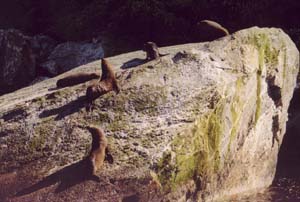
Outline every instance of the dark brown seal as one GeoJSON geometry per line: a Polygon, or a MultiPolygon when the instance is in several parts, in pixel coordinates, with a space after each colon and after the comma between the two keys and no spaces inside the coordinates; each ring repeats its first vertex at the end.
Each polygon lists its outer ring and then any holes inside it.
{"type": "Polygon", "coordinates": [[[91,162],[92,168],[92,172],[91,174],[95,175],[97,171],[99,171],[103,165],[105,159],[106,153],[106,149],[108,145],[108,142],[104,133],[102,129],[98,128],[99,127],[88,126],[87,129],[88,129],[92,136],[92,145],[90,153],[88,157],[89,161],[91,162]]]}
{"type": "Polygon", "coordinates": [[[100,78],[100,75],[95,73],[78,73],[70,75],[58,80],[56,84],[57,87],[59,88],[68,87],[66,86],[71,86],[86,82],[87,81],[94,79],[96,79],[100,78]]]}
{"type": "Polygon", "coordinates": [[[168,55],[168,53],[166,54],[160,54],[158,49],[158,45],[157,47],[156,43],[152,42],[147,42],[143,45],[143,49],[142,50],[146,52],[146,60],[154,60],[166,55],[168,55]]]}
{"type": "Polygon", "coordinates": [[[114,91],[118,94],[120,91],[116,78],[111,66],[106,59],[103,58],[101,62],[102,70],[102,74],[101,78],[99,82],[93,84],[87,88],[86,93],[87,104],[88,104],[87,108],[86,108],[88,112],[90,110],[94,100],[103,95],[111,91],[114,91]]]}
{"type": "Polygon", "coordinates": [[[225,36],[229,35],[229,34],[228,30],[218,23],[210,20],[203,20],[197,23],[197,32],[196,32],[200,41],[212,41],[225,36]]]}

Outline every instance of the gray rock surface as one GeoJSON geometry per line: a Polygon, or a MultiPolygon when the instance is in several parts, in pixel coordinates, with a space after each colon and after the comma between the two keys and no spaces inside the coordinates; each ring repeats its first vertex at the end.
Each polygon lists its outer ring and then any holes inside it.
{"type": "Polygon", "coordinates": [[[73,68],[93,61],[98,60],[104,57],[104,51],[102,47],[101,43],[96,43],[76,42],[68,42],[57,45],[51,53],[48,58],[41,66],[43,68],[53,75],[57,75],[67,71],[73,68]]]}
{"type": "Polygon", "coordinates": [[[35,57],[31,48],[30,45],[29,37],[23,35],[20,31],[12,29],[7,30],[0,30],[0,95],[17,89],[23,87],[28,84],[34,79],[36,71],[35,67],[36,67],[35,57]]]}
{"type": "Polygon", "coordinates": [[[287,117],[287,110],[296,82],[299,66],[299,52],[288,36],[279,29],[262,29],[254,27],[209,43],[187,44],[163,48],[162,52],[171,54],[156,61],[151,61],[137,67],[123,70],[119,67],[134,58],[145,58],[145,54],[139,51],[108,58],[109,62],[114,66],[121,89],[120,94],[109,93],[96,100],[95,109],[91,114],[85,111],[85,90],[91,82],[57,90],[53,89],[58,79],[75,72],[100,71],[100,61],[84,65],[57,77],[40,82],[34,85],[0,97],[0,159],[1,163],[0,172],[0,198],[11,201],[128,201],[132,200],[145,201],[223,201],[231,195],[264,188],[270,185],[275,173],[278,150],[284,136],[287,117]],[[100,180],[96,181],[84,179],[85,171],[81,161],[89,152],[91,141],[90,134],[83,127],[91,124],[102,127],[107,135],[114,160],[112,165],[106,163],[99,174],[100,180]]]}

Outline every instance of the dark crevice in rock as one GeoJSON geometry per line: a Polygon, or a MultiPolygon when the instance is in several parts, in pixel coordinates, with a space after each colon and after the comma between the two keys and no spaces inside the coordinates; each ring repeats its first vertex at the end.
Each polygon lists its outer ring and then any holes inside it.
{"type": "Polygon", "coordinates": [[[275,77],[273,76],[268,78],[267,77],[268,91],[268,95],[270,96],[274,103],[276,107],[282,106],[282,102],[281,89],[279,86],[275,85],[275,77]]]}
{"type": "Polygon", "coordinates": [[[243,134],[249,134],[252,129],[253,129],[254,125],[254,117],[250,119],[249,120],[247,124],[247,130],[244,132],[239,132],[237,135],[237,141],[238,145],[237,146],[237,150],[238,150],[242,149],[245,142],[246,136],[243,134]]]}
{"type": "Polygon", "coordinates": [[[138,194],[132,194],[134,195],[127,196],[122,199],[122,202],[139,202],[140,200],[140,198],[138,194]]]}
{"type": "Polygon", "coordinates": [[[4,137],[14,133],[14,132],[15,131],[11,130],[7,129],[9,130],[0,131],[0,137],[4,137]]]}
{"type": "Polygon", "coordinates": [[[191,200],[192,198],[194,202],[195,201],[197,200],[197,196],[198,192],[204,189],[202,182],[203,184],[203,179],[202,181],[200,176],[194,176],[195,187],[195,191],[193,193],[191,197],[191,200]]]}
{"type": "Polygon", "coordinates": [[[185,199],[186,201],[192,198],[193,194],[194,193],[190,191],[192,190],[187,190],[187,191],[185,195],[185,199]]]}
{"type": "Polygon", "coordinates": [[[8,135],[8,134],[4,132],[0,132],[0,137],[3,137],[8,135]]]}
{"type": "Polygon", "coordinates": [[[279,140],[278,133],[280,131],[279,124],[279,117],[280,116],[276,115],[272,117],[273,122],[272,123],[272,130],[273,136],[272,143],[272,147],[274,146],[275,140],[278,144],[279,140]]]}

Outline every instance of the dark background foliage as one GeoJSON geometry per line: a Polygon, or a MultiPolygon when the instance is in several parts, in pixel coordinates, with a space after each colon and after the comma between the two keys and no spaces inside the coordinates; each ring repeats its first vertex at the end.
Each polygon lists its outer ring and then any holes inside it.
{"type": "Polygon", "coordinates": [[[300,27],[299,23],[300,15],[300,0],[167,0],[60,0],[7,0],[6,3],[1,3],[0,10],[0,28],[16,28],[21,30],[30,35],[41,33],[48,35],[59,41],[78,40],[88,40],[95,36],[102,36],[110,46],[115,47],[114,54],[135,49],[140,49],[142,43],[149,40],[157,42],[160,46],[183,43],[196,42],[199,35],[195,27],[197,22],[206,19],[217,21],[225,27],[231,32],[244,28],[253,26],[268,27],[279,27],[285,30],[293,39],[299,47],[300,35],[300,27]]]}

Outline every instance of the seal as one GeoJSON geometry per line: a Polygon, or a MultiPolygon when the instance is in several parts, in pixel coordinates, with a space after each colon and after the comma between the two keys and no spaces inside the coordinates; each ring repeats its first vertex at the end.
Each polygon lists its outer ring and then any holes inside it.
{"type": "Polygon", "coordinates": [[[108,145],[108,142],[104,133],[102,129],[97,127],[91,126],[86,127],[91,134],[92,136],[92,145],[90,153],[88,157],[88,158],[91,163],[92,167],[92,173],[90,174],[96,175],[96,172],[100,170],[103,165],[105,159],[106,153],[106,149],[108,145]]]}
{"type": "Polygon", "coordinates": [[[86,96],[87,104],[86,111],[90,111],[93,104],[94,100],[103,95],[111,91],[114,91],[117,95],[120,91],[120,88],[115,77],[112,67],[108,62],[107,60],[103,58],[101,62],[102,71],[102,75],[100,81],[89,86],[88,87],[86,91],[86,96]]]}
{"type": "Polygon", "coordinates": [[[153,60],[158,59],[163,56],[168,55],[169,55],[169,53],[165,54],[163,54],[159,53],[158,46],[157,47],[156,43],[152,42],[148,41],[150,42],[146,42],[143,46],[143,49],[142,50],[146,52],[146,59],[144,60],[153,60]]]}
{"type": "Polygon", "coordinates": [[[229,34],[228,30],[218,23],[214,21],[208,20],[203,20],[197,23],[197,34],[198,36],[200,32],[200,36],[197,37],[200,38],[201,41],[212,41],[225,36],[229,35],[229,34]]]}
{"type": "Polygon", "coordinates": [[[117,93],[119,93],[120,89],[116,80],[112,65],[104,58],[102,58],[101,61],[102,73],[100,81],[105,81],[107,83],[111,83],[113,90],[117,93]]]}
{"type": "Polygon", "coordinates": [[[70,75],[58,80],[56,84],[57,88],[61,88],[75,85],[86,82],[87,81],[94,79],[99,79],[100,77],[100,75],[95,73],[78,73],[70,75]]]}

